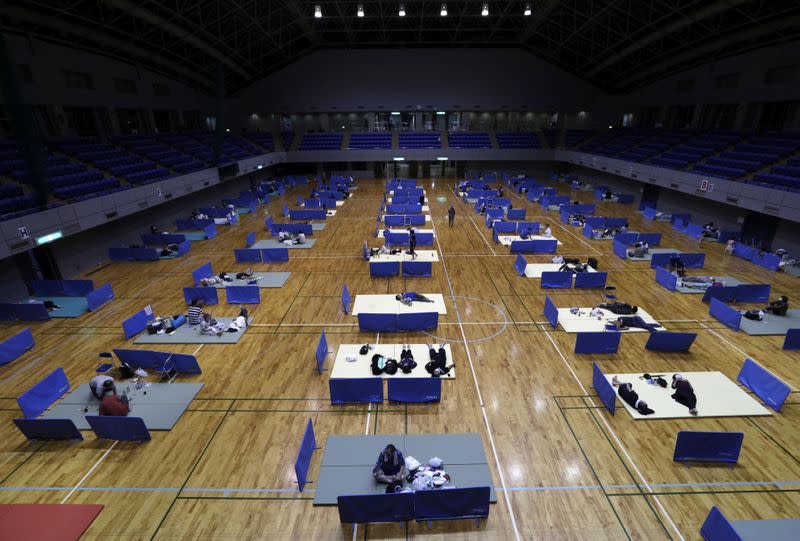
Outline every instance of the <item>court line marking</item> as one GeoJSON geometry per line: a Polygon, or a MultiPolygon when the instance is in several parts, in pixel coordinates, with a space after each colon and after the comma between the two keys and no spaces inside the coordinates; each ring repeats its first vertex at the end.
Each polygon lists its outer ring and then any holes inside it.
{"type": "Polygon", "coordinates": [[[478,227],[474,221],[472,216],[470,216],[469,219],[471,223],[472,223],[481,239],[483,240],[487,247],[489,247],[492,252],[492,253],[495,257],[497,255],[493,248],[488,242],[483,233],[478,227]]]}
{"type": "Polygon", "coordinates": [[[119,440],[115,441],[94,464],[84,476],[80,480],[70,492],[64,497],[60,503],[64,504],[70,497],[83,483],[100,464],[119,442],[119,440]]]}
{"type": "MultiPolygon", "coordinates": [[[[456,298],[445,260],[444,253],[441,248],[438,234],[433,234],[441,257],[441,261],[447,281],[463,341],[469,364],[476,390],[488,437],[494,457],[497,470],[503,489],[506,489],[506,483],[493,436],[491,426],[487,415],[485,406],[470,351],[470,347],[465,334],[463,325],[460,324],[461,318],[457,303],[456,298]]],[[[508,492],[504,490],[503,494],[505,499],[515,536],[517,541],[521,541],[520,533],[516,521],[515,515],[508,492]]],[[[431,222],[435,233],[435,222],[431,222]]]]}
{"type": "MultiPolygon", "coordinates": [[[[680,540],[685,541],[685,539],[657,496],[653,494],[655,492],[649,484],[613,429],[608,422],[604,415],[599,416],[608,431],[642,482],[644,487],[651,493],[654,501],[680,540]]],[[[556,350],[563,362],[570,372],[584,394],[589,400],[592,406],[596,406],[594,399],[589,394],[583,384],[577,376],[561,350],[552,338],[544,325],[541,326],[546,336],[556,350]]]]}

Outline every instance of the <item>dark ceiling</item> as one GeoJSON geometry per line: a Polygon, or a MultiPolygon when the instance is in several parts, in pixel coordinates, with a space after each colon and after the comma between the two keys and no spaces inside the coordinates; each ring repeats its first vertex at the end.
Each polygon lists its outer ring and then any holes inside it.
{"type": "Polygon", "coordinates": [[[618,0],[446,1],[447,17],[440,16],[442,1],[400,0],[327,1],[273,0],[1,0],[0,29],[29,35],[131,61],[210,92],[215,86],[218,65],[222,64],[228,94],[240,89],[315,50],[324,48],[381,47],[520,47],[609,92],[624,92],[687,68],[766,45],[800,39],[800,0],[618,0]],[[320,5],[323,17],[314,18],[315,5],[320,5]],[[397,16],[399,5],[404,4],[406,17],[397,16]],[[522,15],[526,4],[531,4],[531,16],[522,15]],[[359,5],[363,5],[364,17],[355,16],[359,5]],[[483,3],[488,4],[489,16],[482,16],[483,3]]]}

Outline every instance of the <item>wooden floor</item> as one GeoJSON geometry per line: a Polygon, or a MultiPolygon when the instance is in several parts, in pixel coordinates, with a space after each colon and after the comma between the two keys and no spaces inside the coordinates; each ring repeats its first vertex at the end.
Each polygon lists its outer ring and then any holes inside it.
{"type": "MultiPolygon", "coordinates": [[[[315,237],[313,250],[292,250],[289,264],[256,265],[255,270],[289,270],[293,274],[282,289],[262,289],[262,303],[253,309],[255,324],[236,345],[175,345],[156,349],[197,354],[204,374],[179,380],[204,382],[205,387],[172,431],[155,433],[147,445],[99,441],[90,432],[81,444],[27,442],[10,421],[20,415],[15,398],[54,368],[62,366],[74,386],[92,377],[98,353],[119,346],[136,347],[122,337],[121,321],[149,303],[159,315],[185,311],[181,288],[191,284],[190,271],[209,260],[217,271],[245,269],[231,255],[252,229],[265,239],[263,209],[276,215],[301,192],[291,192],[208,241],[194,244],[186,258],[148,263],[112,263],[86,274],[98,285],[111,281],[117,298],[101,310],[78,318],[32,324],[36,348],[0,370],[0,502],[100,503],[107,506],[83,538],[92,540],[427,539],[624,540],[699,539],[699,528],[711,505],[717,505],[732,519],[800,517],[800,399],[793,393],[781,412],[770,417],[635,421],[622,409],[613,417],[600,407],[591,385],[591,361],[598,361],[606,372],[657,372],[719,370],[734,380],[746,355],[755,358],[794,387],[799,387],[798,354],[781,351],[782,337],[753,337],[727,330],[711,318],[699,295],[673,294],[656,285],[649,264],[623,261],[611,255],[611,243],[584,239],[577,228],[562,225],[556,215],[515,197],[514,208],[528,208],[528,219],[549,222],[562,245],[558,253],[597,258],[622,300],[642,306],[669,329],[699,333],[690,354],[660,354],[643,350],[646,334],[624,336],[619,354],[610,356],[573,355],[575,336],[542,325],[544,296],[538,281],[517,276],[508,248],[493,244],[489,230],[471,208],[455,199],[451,182],[425,180],[440,256],[431,278],[371,278],[360,254],[364,238],[374,247],[375,216],[383,194],[383,181],[361,181],[355,194],[315,237]],[[311,417],[320,446],[332,434],[480,432],[499,499],[478,529],[469,521],[399,525],[341,526],[335,507],[312,507],[312,495],[295,490],[293,464],[304,426],[311,417]],[[341,312],[339,297],[343,281],[352,293],[395,293],[405,289],[443,294],[448,307],[435,334],[451,342],[459,377],[443,384],[443,401],[432,405],[331,406],[328,399],[328,373],[316,374],[312,355],[322,328],[333,351],[339,343],[375,342],[376,334],[360,333],[354,318],[341,312]],[[682,429],[745,432],[743,454],[737,467],[675,464],[671,459],[676,432],[682,429]],[[446,211],[456,201],[456,227],[448,228],[446,211]]],[[[706,272],[754,283],[773,283],[773,293],[800,299],[800,280],[722,255],[722,245],[706,244],[706,272]]],[[[671,231],[668,224],[644,222],[630,205],[600,204],[598,214],[629,216],[632,230],[664,232],[664,245],[695,251],[697,242],[671,231]]],[[[588,306],[599,301],[597,292],[549,291],[557,306],[588,306]]],[[[380,335],[380,342],[427,342],[425,334],[380,335]]],[[[212,308],[215,315],[233,315],[237,307],[223,304],[212,308]]],[[[309,479],[317,479],[322,452],[313,457],[309,479]]],[[[0,339],[25,326],[2,324],[0,339]]],[[[546,256],[528,256],[529,262],[549,262],[546,256]]],[[[580,192],[579,198],[587,203],[593,194],[580,192]]]]}

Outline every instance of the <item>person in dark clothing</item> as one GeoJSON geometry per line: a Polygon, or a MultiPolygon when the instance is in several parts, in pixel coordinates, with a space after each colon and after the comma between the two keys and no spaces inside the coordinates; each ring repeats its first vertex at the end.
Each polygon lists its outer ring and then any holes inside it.
{"type": "Polygon", "coordinates": [[[618,388],[618,394],[622,400],[635,409],[642,415],[650,415],[654,413],[654,410],[650,409],[645,401],[640,399],[638,394],[633,389],[631,383],[623,383],[618,380],[617,376],[614,376],[612,380],[612,385],[618,388]]]}
{"type": "Polygon", "coordinates": [[[696,410],[697,399],[692,386],[689,381],[684,378],[681,374],[673,374],[671,386],[676,391],[671,396],[675,401],[687,407],[691,415],[697,415],[697,408],[696,410]]]}
{"type": "Polygon", "coordinates": [[[397,450],[393,444],[388,444],[380,454],[372,471],[374,478],[377,482],[389,484],[396,482],[402,482],[407,474],[405,464],[405,460],[401,451],[397,450]]]}
{"type": "Polygon", "coordinates": [[[670,258],[668,263],[667,270],[679,276],[683,276],[686,272],[686,268],[684,263],[678,254],[673,254],[670,258]]]}
{"type": "Polygon", "coordinates": [[[596,307],[608,310],[615,314],[620,315],[630,315],[638,313],[638,306],[633,306],[629,304],[617,301],[609,303],[601,303],[596,307]]]}
{"type": "Polygon", "coordinates": [[[423,193],[419,198],[419,203],[420,205],[424,205],[424,201],[425,197],[423,193]]]}
{"type": "Polygon", "coordinates": [[[448,366],[447,363],[446,351],[443,347],[439,347],[437,351],[431,344],[427,344],[429,350],[430,362],[426,363],[425,367],[426,371],[434,377],[438,377],[449,374],[450,370],[452,369],[452,365],[448,366]]]}
{"type": "Polygon", "coordinates": [[[780,296],[777,301],[770,302],[764,310],[773,314],[777,316],[786,316],[788,309],[788,296],[780,296]]]}
{"type": "Polygon", "coordinates": [[[416,230],[413,228],[409,228],[409,253],[414,259],[416,255],[415,248],[417,243],[416,230]]]}
{"type": "Polygon", "coordinates": [[[647,330],[652,333],[657,331],[661,326],[656,323],[646,323],[640,316],[630,316],[626,317],[620,317],[613,321],[612,321],[621,331],[630,328],[641,328],[647,330]]]}
{"type": "Polygon", "coordinates": [[[453,228],[454,222],[454,220],[456,212],[453,205],[450,205],[450,207],[448,210],[448,216],[449,226],[453,228]]]}

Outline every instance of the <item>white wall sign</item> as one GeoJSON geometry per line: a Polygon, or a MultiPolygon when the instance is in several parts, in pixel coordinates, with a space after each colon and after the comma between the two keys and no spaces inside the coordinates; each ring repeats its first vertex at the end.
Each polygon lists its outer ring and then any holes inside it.
{"type": "Polygon", "coordinates": [[[702,191],[706,191],[708,188],[709,183],[707,179],[702,179],[700,182],[700,190],[702,191]]]}
{"type": "Polygon", "coordinates": [[[29,234],[27,228],[23,226],[18,228],[18,232],[22,240],[25,240],[29,239],[29,234]]]}

